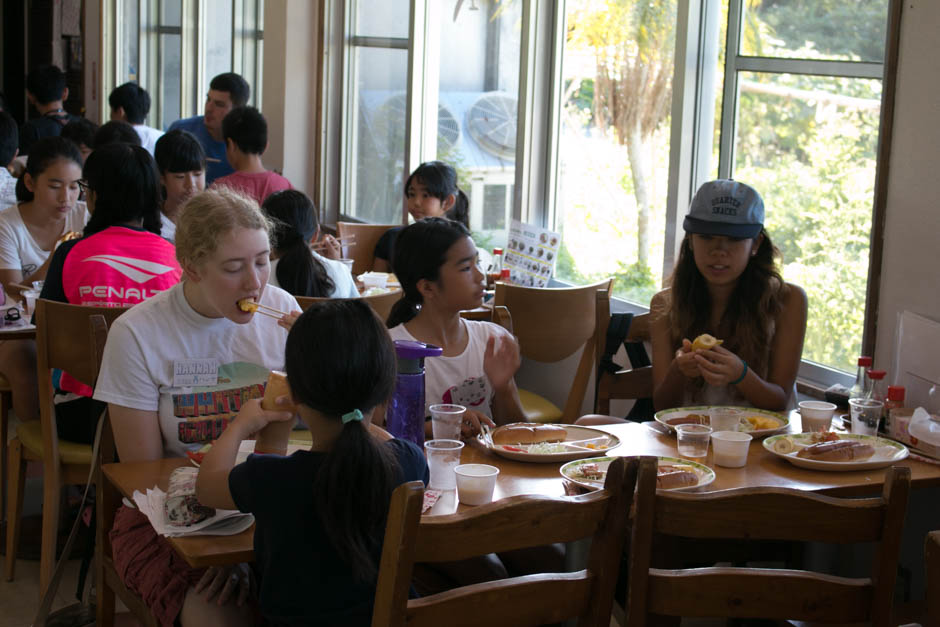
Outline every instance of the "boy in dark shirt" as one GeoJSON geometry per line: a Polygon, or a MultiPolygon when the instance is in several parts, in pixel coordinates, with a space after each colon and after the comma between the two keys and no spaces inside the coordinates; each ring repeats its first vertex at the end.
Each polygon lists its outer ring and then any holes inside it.
{"type": "Polygon", "coordinates": [[[26,84],[28,100],[39,113],[39,117],[28,120],[21,126],[19,138],[20,142],[19,149],[20,155],[28,155],[30,146],[39,139],[47,137],[60,135],[63,127],[76,117],[64,111],[63,102],[69,97],[65,73],[54,65],[45,65],[35,69],[28,74],[26,84]]]}

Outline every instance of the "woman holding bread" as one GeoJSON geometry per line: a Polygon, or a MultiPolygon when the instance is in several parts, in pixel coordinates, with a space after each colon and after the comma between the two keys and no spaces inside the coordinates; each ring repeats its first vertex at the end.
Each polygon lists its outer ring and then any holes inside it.
{"type": "Polygon", "coordinates": [[[779,411],[794,406],[794,386],[800,362],[807,318],[807,297],[800,287],[784,282],[777,265],[779,254],[763,227],[765,209],[760,195],[750,186],[731,180],[717,180],[704,183],[695,194],[683,225],[686,232],[668,288],[655,295],[650,305],[654,404],[657,410],[688,405],[739,405],[779,411]]]}
{"type": "MultiPolygon", "coordinates": [[[[131,308],[113,324],[108,337],[94,398],[108,403],[118,455],[123,463],[181,456],[217,439],[230,422],[240,420],[243,414],[266,416],[267,421],[292,419],[289,412],[262,410],[259,402],[269,371],[284,367],[287,320],[258,316],[239,307],[238,300],[249,299],[280,311],[300,310],[294,297],[267,283],[270,265],[269,223],[254,201],[227,189],[201,191],[186,202],[179,216],[176,233],[176,256],[183,273],[183,281],[131,308]]],[[[249,588],[245,569],[192,569],[179,559],[164,538],[157,537],[147,518],[133,508],[119,508],[110,534],[115,564],[127,585],[142,597],[162,625],[251,624],[251,613],[235,606],[243,604],[249,588]]]]}

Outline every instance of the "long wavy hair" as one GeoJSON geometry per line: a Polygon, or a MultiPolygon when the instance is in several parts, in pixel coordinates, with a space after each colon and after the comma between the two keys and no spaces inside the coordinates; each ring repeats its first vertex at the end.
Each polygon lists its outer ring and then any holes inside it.
{"type": "MultiPolygon", "coordinates": [[[[774,320],[782,309],[787,288],[778,266],[780,252],[772,243],[766,231],[762,231],[763,239],[755,255],[750,258],[730,298],[722,320],[734,332],[725,338],[724,346],[747,361],[750,367],[762,376],[767,376],[768,352],[774,320]]],[[[668,316],[673,350],[678,349],[684,337],[692,339],[703,333],[716,334],[716,329],[710,328],[711,298],[704,278],[696,265],[691,245],[690,234],[686,234],[680,249],[679,257],[668,283],[666,311],[652,313],[668,316]]]]}

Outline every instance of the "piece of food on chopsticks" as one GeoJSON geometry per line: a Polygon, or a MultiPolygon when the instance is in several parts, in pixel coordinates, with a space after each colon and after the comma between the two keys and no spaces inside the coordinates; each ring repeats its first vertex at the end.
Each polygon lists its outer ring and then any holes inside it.
{"type": "Polygon", "coordinates": [[[708,350],[721,345],[723,340],[718,339],[708,333],[700,335],[694,339],[691,346],[692,350],[708,350]]]}
{"type": "Polygon", "coordinates": [[[170,476],[164,507],[167,523],[174,526],[183,527],[195,524],[215,515],[215,509],[199,503],[195,495],[195,487],[198,469],[193,467],[185,466],[174,469],[170,476]]]}
{"type": "Polygon", "coordinates": [[[684,464],[660,463],[657,469],[657,489],[672,489],[684,487],[689,487],[697,485],[699,481],[699,476],[691,465],[684,464]]]}
{"type": "Polygon", "coordinates": [[[563,442],[567,436],[567,432],[564,428],[552,425],[523,425],[507,425],[492,432],[493,443],[497,445],[513,445],[563,442]]]}
{"type": "Polygon", "coordinates": [[[866,460],[873,456],[875,451],[873,446],[856,440],[840,440],[831,442],[824,442],[808,446],[797,452],[797,457],[819,461],[842,462],[866,460]]]}
{"type": "Polygon", "coordinates": [[[245,312],[257,312],[259,308],[258,303],[248,298],[237,301],[237,304],[240,309],[245,312]]]}

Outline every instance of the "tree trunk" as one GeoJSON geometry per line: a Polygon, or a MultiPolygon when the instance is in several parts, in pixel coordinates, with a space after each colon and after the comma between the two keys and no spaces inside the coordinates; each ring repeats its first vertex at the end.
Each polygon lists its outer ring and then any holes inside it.
{"type": "Polygon", "coordinates": [[[649,185],[650,177],[648,164],[645,157],[650,154],[647,144],[648,138],[642,134],[638,120],[630,128],[626,139],[637,207],[637,263],[645,267],[649,267],[649,224],[650,202],[649,185]]]}

